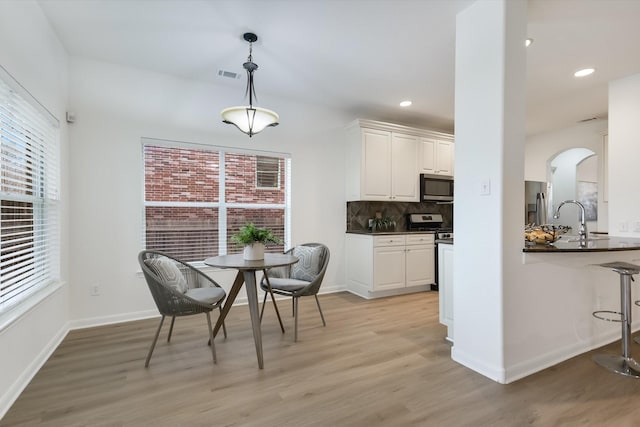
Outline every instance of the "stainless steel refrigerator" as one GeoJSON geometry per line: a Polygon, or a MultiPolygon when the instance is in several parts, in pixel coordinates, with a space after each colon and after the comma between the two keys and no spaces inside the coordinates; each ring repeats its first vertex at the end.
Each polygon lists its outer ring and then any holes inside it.
{"type": "Polygon", "coordinates": [[[538,225],[547,224],[552,215],[550,211],[552,208],[552,188],[551,183],[547,182],[529,181],[525,181],[525,224],[531,224],[538,225]]]}

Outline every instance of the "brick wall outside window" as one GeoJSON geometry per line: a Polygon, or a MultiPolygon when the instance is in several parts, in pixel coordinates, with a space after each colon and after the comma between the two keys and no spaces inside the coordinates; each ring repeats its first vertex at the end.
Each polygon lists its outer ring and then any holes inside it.
{"type": "MultiPolygon", "coordinates": [[[[201,261],[206,258],[220,254],[221,250],[230,253],[242,252],[236,244],[219,241],[222,231],[226,232],[227,239],[239,230],[242,225],[252,221],[256,226],[269,228],[284,241],[285,235],[285,173],[280,174],[279,188],[256,188],[256,155],[223,151],[225,194],[220,195],[220,151],[160,146],[145,144],[143,148],[145,177],[145,248],[160,250],[186,261],[201,261]],[[226,214],[226,223],[221,224],[221,210],[226,214]]],[[[282,252],[284,245],[272,245],[266,249],[270,252],[282,252]]],[[[285,159],[281,157],[279,167],[282,172],[285,168],[285,159]]]]}
{"type": "Polygon", "coordinates": [[[163,202],[215,202],[219,200],[218,194],[219,184],[219,155],[218,151],[211,151],[168,147],[145,145],[144,150],[145,174],[145,200],[163,202]]]}
{"type": "MultiPolygon", "coordinates": [[[[261,188],[257,188],[256,175],[256,156],[243,154],[231,153],[225,153],[226,181],[225,179],[226,191],[226,203],[255,203],[278,204],[284,204],[285,200],[284,181],[284,174],[281,174],[280,181],[280,188],[269,189],[261,188]]],[[[280,169],[284,170],[284,159],[280,159],[280,169]]]]}

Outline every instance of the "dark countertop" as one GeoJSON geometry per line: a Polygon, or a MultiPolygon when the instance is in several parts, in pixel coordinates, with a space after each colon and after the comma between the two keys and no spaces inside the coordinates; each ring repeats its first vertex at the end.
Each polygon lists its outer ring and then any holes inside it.
{"type": "Polygon", "coordinates": [[[435,231],[395,231],[375,232],[364,230],[347,230],[346,233],[349,234],[353,234],[370,235],[374,236],[383,235],[394,235],[415,234],[435,234],[435,231]]]}
{"type": "Polygon", "coordinates": [[[579,242],[568,242],[562,238],[550,245],[532,244],[526,243],[523,252],[536,253],[559,253],[566,252],[570,253],[589,252],[627,251],[632,250],[640,250],[640,239],[628,237],[609,237],[608,239],[596,240],[587,240],[587,247],[580,247],[579,242]]]}

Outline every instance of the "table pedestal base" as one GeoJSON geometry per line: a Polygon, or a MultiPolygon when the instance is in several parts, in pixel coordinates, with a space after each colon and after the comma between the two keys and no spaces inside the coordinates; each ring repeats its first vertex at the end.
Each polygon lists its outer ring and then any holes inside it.
{"type": "Polygon", "coordinates": [[[625,358],[622,356],[610,354],[599,354],[593,356],[593,360],[599,365],[613,372],[626,376],[636,378],[640,378],[640,365],[632,358],[625,358]]]}

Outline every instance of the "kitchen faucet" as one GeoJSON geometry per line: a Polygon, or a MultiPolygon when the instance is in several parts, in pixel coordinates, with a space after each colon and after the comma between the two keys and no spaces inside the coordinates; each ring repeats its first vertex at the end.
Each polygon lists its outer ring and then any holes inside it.
{"type": "Polygon", "coordinates": [[[566,204],[573,204],[577,205],[580,209],[580,220],[579,237],[581,242],[585,242],[587,239],[587,228],[585,220],[585,208],[583,204],[578,201],[574,200],[566,200],[561,202],[555,212],[554,217],[557,220],[560,216],[559,212],[561,207],[566,204]]]}

